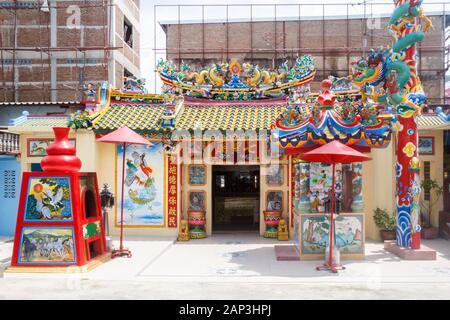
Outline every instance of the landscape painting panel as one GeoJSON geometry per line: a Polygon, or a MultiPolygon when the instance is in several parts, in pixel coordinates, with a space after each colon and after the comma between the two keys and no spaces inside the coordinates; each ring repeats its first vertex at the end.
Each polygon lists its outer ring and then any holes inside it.
{"type": "MultiPolygon", "coordinates": [[[[53,143],[53,139],[31,139],[29,140],[28,141],[28,156],[37,157],[42,157],[47,155],[46,148],[53,143]]],[[[70,143],[75,146],[77,140],[73,139],[69,139],[70,143]]]]}
{"type": "Polygon", "coordinates": [[[67,177],[30,177],[28,185],[26,206],[25,213],[25,221],[40,221],[44,220],[49,221],[72,221],[71,193],[70,190],[70,179],[67,177]]]}
{"type": "MultiPolygon", "coordinates": [[[[335,220],[335,243],[342,254],[355,254],[364,253],[363,230],[363,219],[362,215],[354,215],[348,216],[338,215],[335,220]]],[[[327,217],[320,215],[301,215],[302,241],[302,254],[323,254],[328,243],[329,239],[329,221],[327,217]]]]}
{"type": "Polygon", "coordinates": [[[76,262],[74,241],[72,228],[52,228],[30,227],[23,228],[20,251],[20,263],[25,264],[29,263],[40,264],[72,264],[76,262]]]}
{"type": "MultiPolygon", "coordinates": [[[[126,148],[125,163],[124,194],[124,218],[123,222],[124,226],[135,226],[164,227],[164,178],[165,169],[164,152],[161,143],[153,143],[153,146],[135,145],[128,145],[126,148]]],[[[118,145],[117,168],[117,199],[121,200],[122,172],[123,145],[118,145]]],[[[120,223],[120,203],[118,203],[118,208],[116,212],[116,225],[120,223]]]]}

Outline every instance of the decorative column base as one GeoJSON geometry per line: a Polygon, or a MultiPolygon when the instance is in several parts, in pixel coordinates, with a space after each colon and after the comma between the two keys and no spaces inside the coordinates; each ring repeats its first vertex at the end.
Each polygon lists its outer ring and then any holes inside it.
{"type": "Polygon", "coordinates": [[[189,233],[191,239],[199,239],[206,238],[206,227],[205,229],[206,220],[205,216],[206,212],[204,211],[189,211],[188,214],[188,223],[190,227],[189,233]]]}
{"type": "Polygon", "coordinates": [[[266,230],[264,233],[263,237],[268,238],[277,238],[278,236],[278,226],[280,222],[282,212],[277,210],[265,210],[264,213],[264,222],[266,226],[266,230]]]}
{"type": "Polygon", "coordinates": [[[420,249],[405,248],[397,245],[395,241],[384,241],[384,248],[385,250],[394,254],[404,260],[436,260],[436,251],[427,247],[422,244],[420,249]]]}

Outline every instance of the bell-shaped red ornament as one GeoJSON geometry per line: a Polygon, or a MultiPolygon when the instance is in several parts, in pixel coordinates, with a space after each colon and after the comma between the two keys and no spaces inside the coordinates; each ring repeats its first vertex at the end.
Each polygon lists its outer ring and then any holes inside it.
{"type": "Polygon", "coordinates": [[[41,161],[41,166],[44,171],[76,172],[80,170],[82,164],[80,159],[76,155],[76,148],[70,142],[68,138],[70,128],[64,127],[54,127],[53,129],[55,136],[55,140],[53,144],[48,147],[46,151],[47,155],[41,161]]]}

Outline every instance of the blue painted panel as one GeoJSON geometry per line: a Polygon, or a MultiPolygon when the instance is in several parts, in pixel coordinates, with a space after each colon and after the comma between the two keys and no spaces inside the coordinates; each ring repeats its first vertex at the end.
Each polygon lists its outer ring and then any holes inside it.
{"type": "Polygon", "coordinates": [[[0,236],[14,236],[16,223],[20,192],[21,173],[20,162],[13,156],[0,156],[0,232],[0,236]]]}
{"type": "Polygon", "coordinates": [[[31,172],[43,172],[42,168],[41,167],[40,163],[32,163],[31,166],[31,172]]]}

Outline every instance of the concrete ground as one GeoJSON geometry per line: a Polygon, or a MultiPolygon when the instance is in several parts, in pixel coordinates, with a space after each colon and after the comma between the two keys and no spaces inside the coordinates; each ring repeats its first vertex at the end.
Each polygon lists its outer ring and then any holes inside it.
{"type": "MultiPolygon", "coordinates": [[[[230,234],[218,234],[206,239],[192,240],[188,242],[176,242],[170,238],[147,238],[127,237],[126,246],[132,250],[134,257],[114,259],[86,274],[4,274],[0,279],[0,299],[231,299],[235,300],[244,299],[450,299],[450,242],[442,239],[423,241],[425,245],[438,251],[437,261],[404,261],[385,251],[382,243],[366,242],[366,259],[362,261],[343,261],[347,269],[335,274],[324,271],[319,272],[314,269],[321,261],[276,261],[273,246],[292,243],[263,238],[251,233],[230,234]]],[[[0,261],[12,252],[12,243],[0,243],[0,261]]]]}

